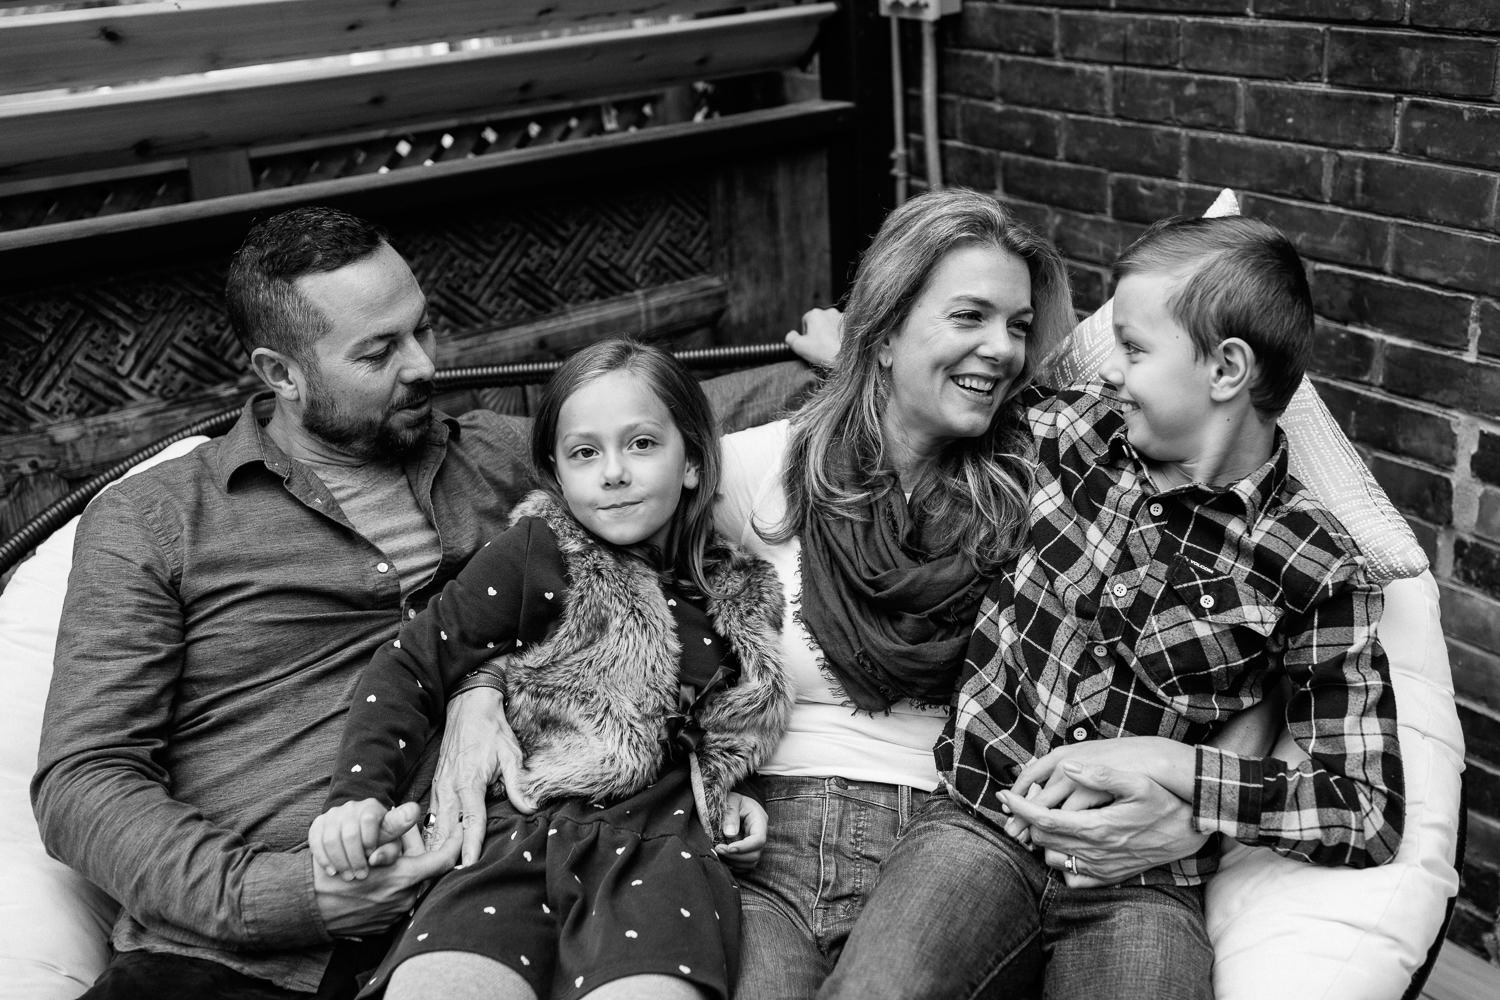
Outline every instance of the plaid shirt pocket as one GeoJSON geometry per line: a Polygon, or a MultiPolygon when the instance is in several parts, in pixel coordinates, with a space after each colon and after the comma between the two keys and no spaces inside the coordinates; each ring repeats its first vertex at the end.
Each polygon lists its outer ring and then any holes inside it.
{"type": "Polygon", "coordinates": [[[1268,647],[1283,614],[1275,593],[1264,593],[1245,579],[1183,559],[1174,560],[1167,573],[1167,579],[1136,642],[1137,666],[1144,679],[1191,718],[1198,714],[1191,709],[1212,707],[1210,699],[1239,690],[1247,670],[1266,668],[1268,647]]]}

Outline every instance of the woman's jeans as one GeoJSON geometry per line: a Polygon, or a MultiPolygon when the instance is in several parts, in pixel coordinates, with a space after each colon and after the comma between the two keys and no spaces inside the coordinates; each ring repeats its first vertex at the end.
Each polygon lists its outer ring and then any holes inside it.
{"type": "Polygon", "coordinates": [[[765,805],[769,818],[768,841],[757,867],[742,878],[742,969],[735,1000],[786,1000],[812,997],[833,967],[887,856],[927,794],[909,787],[834,778],[761,776],[750,783],[765,805]]]}
{"type": "Polygon", "coordinates": [[[1045,866],[1039,856],[939,792],[931,796],[886,862],[878,884],[820,997],[907,998],[1031,997],[1040,992],[1048,998],[1211,1000],[1212,949],[1203,924],[1202,886],[1128,886],[1068,889],[1060,873],[1045,866]]]}

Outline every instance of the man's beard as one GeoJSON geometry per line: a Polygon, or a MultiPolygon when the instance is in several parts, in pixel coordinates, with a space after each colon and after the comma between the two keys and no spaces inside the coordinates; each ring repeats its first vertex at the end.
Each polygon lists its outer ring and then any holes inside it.
{"type": "Polygon", "coordinates": [[[397,461],[406,459],[424,443],[431,420],[430,410],[426,419],[410,426],[398,426],[393,419],[402,408],[429,401],[434,391],[433,383],[427,380],[411,383],[380,417],[351,416],[333,400],[319,372],[309,372],[308,397],[302,415],[304,430],[346,454],[364,461],[397,461]]]}

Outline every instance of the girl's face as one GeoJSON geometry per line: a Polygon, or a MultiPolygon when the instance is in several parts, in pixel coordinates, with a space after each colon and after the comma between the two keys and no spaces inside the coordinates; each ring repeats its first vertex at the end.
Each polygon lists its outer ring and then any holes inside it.
{"type": "Polygon", "coordinates": [[[555,472],[570,513],[592,534],[619,547],[645,542],[662,547],[684,490],[697,487],[699,471],[687,458],[683,438],[664,403],[653,393],[645,381],[626,369],[609,372],[578,388],[560,407],[553,459],[555,472]]]}
{"type": "Polygon", "coordinates": [[[937,265],[903,325],[881,348],[879,362],[890,371],[891,391],[884,419],[885,438],[898,467],[931,458],[954,439],[979,436],[987,432],[1014,380],[1022,373],[1033,316],[1030,275],[1024,261],[1013,253],[992,247],[973,245],[951,250],[937,265]]]}

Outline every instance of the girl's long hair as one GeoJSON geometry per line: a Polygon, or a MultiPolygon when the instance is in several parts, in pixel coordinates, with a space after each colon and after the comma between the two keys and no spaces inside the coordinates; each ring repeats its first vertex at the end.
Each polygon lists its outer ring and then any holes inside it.
{"type": "Polygon", "coordinates": [[[532,430],[530,455],[533,474],[540,487],[567,509],[553,461],[560,411],[567,400],[583,386],[611,372],[625,370],[641,378],[669,412],[684,442],[686,458],[699,469],[698,487],[684,492],[670,523],[663,559],[679,578],[689,581],[707,596],[724,597],[708,578],[709,549],[713,533],[713,505],[720,483],[720,456],[717,430],[712,410],[696,378],[673,356],[659,347],[624,338],[602,341],[583,348],[565,361],[542,390],[532,430]]]}
{"type": "Polygon", "coordinates": [[[1018,256],[1025,264],[1030,278],[1034,318],[1022,371],[1010,387],[995,420],[983,435],[950,441],[922,483],[906,485],[924,522],[949,526],[934,557],[961,550],[984,572],[992,572],[1014,555],[1024,522],[1032,478],[1034,443],[1015,398],[1032,380],[1040,363],[1062,343],[1075,322],[1064,262],[1050,243],[1013,218],[994,198],[966,189],[946,189],[915,197],[888,216],[860,263],[844,316],[842,343],[833,374],[812,400],[793,416],[785,474],[788,518],[765,535],[768,541],[786,541],[813,517],[868,519],[871,502],[898,486],[881,425],[890,389],[877,358],[887,338],[898,335],[938,265],[954,249],[970,246],[989,247],[1018,256]]]}

